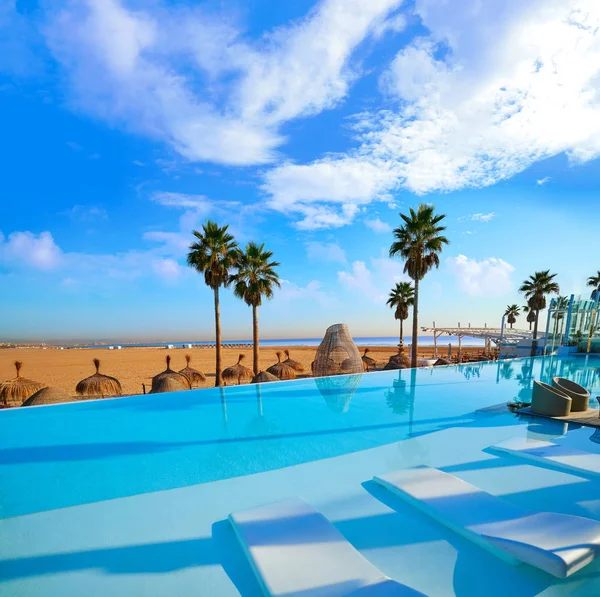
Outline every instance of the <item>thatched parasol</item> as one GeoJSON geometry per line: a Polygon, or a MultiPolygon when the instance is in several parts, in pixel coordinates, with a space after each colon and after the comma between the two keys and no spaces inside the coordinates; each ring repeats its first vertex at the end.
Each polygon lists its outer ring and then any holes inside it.
{"type": "Polygon", "coordinates": [[[191,389],[176,378],[171,376],[162,376],[155,384],[153,381],[153,385],[150,394],[173,392],[181,391],[191,389]]]}
{"type": "Polygon", "coordinates": [[[279,381],[279,378],[272,374],[267,371],[261,371],[252,379],[252,383],[263,383],[268,382],[279,381]]]}
{"type": "Polygon", "coordinates": [[[301,373],[305,371],[305,369],[302,363],[290,358],[290,354],[288,349],[285,349],[284,352],[287,358],[283,363],[283,364],[287,365],[296,371],[296,372],[301,373]]]}
{"type": "Polygon", "coordinates": [[[389,360],[388,365],[391,363],[394,363],[398,365],[398,367],[388,367],[392,369],[406,368],[410,368],[411,363],[409,358],[404,352],[404,348],[400,347],[397,354],[391,356],[389,360]]]}
{"type": "Polygon", "coordinates": [[[201,372],[195,369],[190,367],[191,355],[187,354],[185,355],[186,363],[186,367],[178,372],[182,375],[188,380],[190,386],[206,381],[206,376],[201,372]]]}
{"type": "Polygon", "coordinates": [[[363,356],[361,357],[364,364],[365,364],[367,372],[370,368],[375,368],[376,366],[376,361],[372,358],[366,355],[370,351],[367,347],[366,349],[365,347],[363,356]]]}
{"type": "Polygon", "coordinates": [[[288,380],[296,378],[296,373],[292,367],[281,362],[281,355],[282,353],[278,351],[276,354],[278,358],[278,362],[267,369],[267,372],[275,376],[281,380],[288,380]]]}
{"type": "Polygon", "coordinates": [[[121,384],[116,378],[104,375],[99,373],[100,359],[92,359],[96,369],[95,374],[84,379],[79,382],[76,387],[76,391],[78,395],[92,398],[99,397],[103,398],[108,397],[122,396],[122,391],[121,384]]]}
{"type": "Polygon", "coordinates": [[[44,405],[62,403],[76,401],[77,399],[64,390],[56,387],[47,387],[38,391],[28,398],[22,405],[23,407],[44,405]]]}
{"type": "Polygon", "coordinates": [[[159,391],[165,392],[166,391],[177,391],[173,389],[167,390],[158,390],[159,384],[162,384],[164,379],[168,378],[182,386],[182,389],[191,389],[190,383],[186,377],[170,368],[171,359],[170,355],[166,355],[166,362],[167,366],[166,370],[158,374],[152,378],[152,385],[150,393],[156,393],[159,391]]]}
{"type": "Polygon", "coordinates": [[[45,387],[44,384],[21,377],[22,362],[18,361],[14,363],[16,370],[16,378],[3,382],[0,386],[0,402],[7,406],[19,406],[27,399],[39,390],[45,387]]]}
{"type": "Polygon", "coordinates": [[[236,382],[238,386],[243,382],[249,382],[254,378],[252,371],[241,364],[241,362],[246,356],[240,353],[237,363],[234,366],[224,369],[222,373],[222,378],[225,383],[232,382],[236,382]]]}

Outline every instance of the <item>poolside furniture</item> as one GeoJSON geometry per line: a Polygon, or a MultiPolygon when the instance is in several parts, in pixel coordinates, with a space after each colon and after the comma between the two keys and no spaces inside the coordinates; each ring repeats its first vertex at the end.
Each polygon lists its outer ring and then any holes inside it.
{"type": "Polygon", "coordinates": [[[300,498],[293,498],[230,515],[229,520],[265,594],[271,597],[295,597],[314,595],[320,597],[425,597],[421,593],[389,578],[362,556],[325,517],[300,498]]]}
{"type": "Polygon", "coordinates": [[[530,411],[533,413],[555,417],[568,416],[571,410],[571,398],[560,389],[551,386],[534,379],[530,411]]]}
{"type": "Polygon", "coordinates": [[[571,412],[582,412],[588,410],[590,396],[590,392],[582,386],[568,379],[559,377],[554,377],[552,380],[552,386],[558,389],[571,398],[571,412]]]}
{"type": "Polygon", "coordinates": [[[558,578],[565,578],[582,568],[600,555],[600,522],[577,516],[553,513],[529,511],[490,494],[464,481],[437,469],[424,466],[396,471],[373,479],[376,482],[442,524],[507,562],[514,565],[524,562],[545,571],[558,578]]]}
{"type": "Polygon", "coordinates": [[[336,324],[329,327],[326,331],[325,335],[316,352],[315,359],[312,366],[313,376],[318,377],[339,374],[343,374],[362,373],[364,369],[362,359],[357,347],[354,342],[346,324],[336,324]]]}
{"type": "Polygon", "coordinates": [[[491,446],[490,449],[510,454],[510,455],[530,460],[546,465],[577,473],[583,472],[589,475],[600,476],[600,454],[593,453],[575,449],[567,446],[545,441],[515,437],[491,446]]]}

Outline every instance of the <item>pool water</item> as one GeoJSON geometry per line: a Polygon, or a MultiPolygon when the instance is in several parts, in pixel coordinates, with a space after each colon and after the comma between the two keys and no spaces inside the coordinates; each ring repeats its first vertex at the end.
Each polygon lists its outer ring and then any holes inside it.
{"type": "Polygon", "coordinates": [[[600,454],[600,433],[592,429],[515,415],[496,407],[512,400],[529,401],[534,378],[549,381],[555,374],[575,380],[600,395],[600,358],[540,358],[306,380],[0,411],[0,566],[0,595],[124,595],[145,594],[213,595],[258,594],[258,588],[232,540],[225,519],[230,512],[292,495],[302,495],[327,515],[356,547],[388,574],[431,595],[501,594],[494,587],[470,586],[490,574],[503,574],[515,595],[562,594],[600,595],[600,570],[594,564],[565,582],[526,567],[512,568],[445,531],[404,506],[391,502],[367,481],[374,475],[417,463],[437,466],[498,495],[504,495],[531,508],[547,508],[600,519],[600,482],[546,469],[485,452],[490,445],[516,435],[551,438],[600,454]],[[468,557],[481,564],[481,579],[456,578],[457,565],[468,557]],[[427,553],[438,553],[435,567],[427,553]]]}

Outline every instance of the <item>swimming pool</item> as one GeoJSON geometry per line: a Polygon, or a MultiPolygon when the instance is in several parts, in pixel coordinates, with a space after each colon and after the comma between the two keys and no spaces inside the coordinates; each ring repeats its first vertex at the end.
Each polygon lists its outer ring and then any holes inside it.
{"type": "Polygon", "coordinates": [[[579,381],[600,395],[600,359],[546,357],[428,369],[394,371],[361,375],[99,401],[0,412],[0,595],[166,595],[258,595],[258,589],[225,520],[230,512],[299,494],[321,510],[364,555],[389,575],[430,595],[539,594],[548,589],[554,595],[600,595],[600,567],[594,564],[563,582],[525,566],[512,568],[404,506],[388,503],[368,481],[373,475],[415,464],[434,465],[507,499],[531,507],[600,518],[600,481],[543,468],[485,451],[490,445],[519,434],[553,438],[600,454],[600,434],[591,429],[514,415],[489,407],[530,396],[532,380],[560,375],[579,381]],[[502,588],[488,582],[494,574],[502,574],[502,588]]]}

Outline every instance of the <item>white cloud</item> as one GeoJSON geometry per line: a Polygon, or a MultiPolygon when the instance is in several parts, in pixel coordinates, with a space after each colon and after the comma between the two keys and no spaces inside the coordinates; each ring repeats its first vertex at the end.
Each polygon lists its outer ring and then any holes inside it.
{"type": "Polygon", "coordinates": [[[152,261],[152,267],[155,273],[164,280],[168,282],[172,282],[178,279],[182,272],[182,267],[173,259],[166,258],[162,259],[156,259],[152,261]]]}
{"type": "Polygon", "coordinates": [[[539,186],[541,186],[547,183],[551,180],[551,177],[544,177],[540,179],[537,179],[536,184],[539,186]]]}
{"type": "Polygon", "coordinates": [[[320,282],[316,280],[312,280],[305,286],[300,286],[288,280],[282,279],[280,288],[276,293],[272,302],[272,307],[276,308],[285,309],[289,308],[289,303],[295,301],[300,301],[305,304],[308,301],[314,301],[322,307],[327,308],[337,305],[339,301],[332,295],[322,290],[322,286],[320,282]]]}
{"type": "MultiPolygon", "coordinates": [[[[574,164],[600,156],[600,4],[594,0],[497,0],[483,3],[472,0],[422,0],[415,5],[427,34],[401,50],[381,79],[381,87],[396,104],[386,111],[359,114],[354,125],[359,146],[345,154],[331,155],[308,164],[283,164],[267,174],[264,186],[275,204],[300,212],[313,204],[337,210],[339,204],[365,205],[373,201],[386,200],[386,194],[402,187],[418,194],[488,186],[517,174],[539,160],[565,152],[574,164]]],[[[347,217],[331,225],[347,223],[347,217]]]]}
{"type": "Polygon", "coordinates": [[[37,235],[29,231],[14,232],[5,239],[0,233],[0,254],[2,263],[16,267],[30,267],[42,270],[52,270],[58,267],[63,260],[63,253],[55,242],[51,233],[46,231],[37,235]]]}
{"type": "Polygon", "coordinates": [[[74,4],[51,15],[47,36],[51,48],[68,73],[73,100],[80,108],[113,122],[166,141],[185,158],[235,165],[260,164],[273,160],[284,139],[278,132],[279,126],[288,120],[334,107],[346,94],[357,73],[349,64],[355,48],[369,35],[386,30],[399,30],[400,22],[396,15],[388,24],[385,19],[399,6],[401,0],[322,0],[305,18],[273,31],[256,42],[245,39],[230,13],[211,15],[202,7],[169,6],[152,3],[141,9],[129,9],[119,0],[89,0],[74,4]]]}
{"type": "Polygon", "coordinates": [[[327,243],[315,241],[311,242],[307,242],[306,247],[307,257],[311,260],[321,262],[330,262],[346,263],[346,255],[344,250],[336,243],[327,243]]]}
{"type": "Polygon", "coordinates": [[[392,227],[388,224],[384,222],[379,218],[374,218],[376,219],[365,220],[365,225],[375,232],[378,233],[387,233],[392,231],[392,227]]]}
{"type": "Polygon", "coordinates": [[[449,270],[457,279],[462,290],[473,296],[481,296],[502,295],[511,291],[513,287],[511,276],[515,269],[512,265],[500,258],[489,258],[479,261],[463,255],[446,259],[449,270]]]}
{"type": "Polygon", "coordinates": [[[108,214],[105,209],[97,206],[74,205],[72,208],[64,213],[74,221],[82,223],[108,219],[108,214]]]}
{"type": "Polygon", "coordinates": [[[461,222],[470,221],[477,221],[486,223],[492,220],[497,214],[495,212],[491,212],[486,214],[482,213],[477,213],[466,216],[462,216],[457,219],[461,222]]]}

